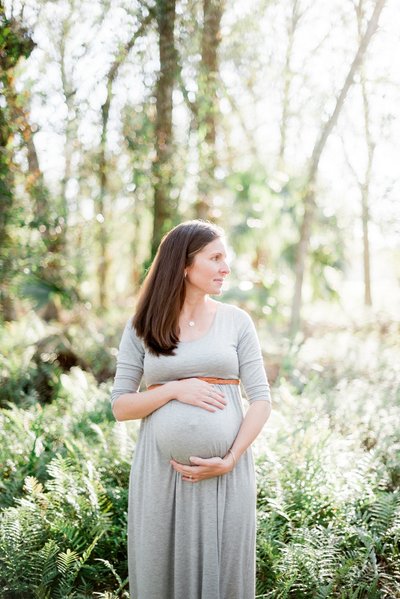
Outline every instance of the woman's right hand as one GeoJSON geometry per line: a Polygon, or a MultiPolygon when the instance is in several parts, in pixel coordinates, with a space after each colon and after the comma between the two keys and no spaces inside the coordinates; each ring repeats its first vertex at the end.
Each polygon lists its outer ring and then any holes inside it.
{"type": "Polygon", "coordinates": [[[174,386],[174,395],[177,400],[183,403],[199,407],[211,412],[214,412],[225,407],[227,402],[223,393],[219,390],[215,389],[213,385],[196,378],[191,378],[189,379],[184,379],[173,382],[174,386]]]}

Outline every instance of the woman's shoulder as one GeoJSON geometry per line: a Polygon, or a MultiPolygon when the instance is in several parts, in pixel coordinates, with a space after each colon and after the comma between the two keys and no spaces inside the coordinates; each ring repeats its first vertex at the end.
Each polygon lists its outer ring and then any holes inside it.
{"type": "Polygon", "coordinates": [[[220,308],[223,311],[232,319],[233,319],[238,323],[242,324],[246,324],[252,321],[251,317],[247,311],[234,304],[224,302],[220,301],[219,304],[221,305],[220,308]]]}
{"type": "Polygon", "coordinates": [[[125,325],[124,329],[128,331],[131,334],[135,334],[135,330],[133,324],[133,318],[132,316],[128,316],[130,317],[125,321],[125,325]]]}
{"type": "Polygon", "coordinates": [[[143,340],[137,335],[133,322],[134,317],[130,316],[126,322],[125,325],[122,336],[123,342],[133,344],[136,348],[143,352],[144,348],[143,340]]]}

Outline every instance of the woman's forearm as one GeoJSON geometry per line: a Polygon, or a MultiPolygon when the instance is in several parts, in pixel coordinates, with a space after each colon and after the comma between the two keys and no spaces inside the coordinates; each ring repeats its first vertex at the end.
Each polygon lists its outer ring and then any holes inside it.
{"type": "Polygon", "coordinates": [[[269,417],[271,412],[271,404],[267,401],[254,401],[248,409],[239,431],[231,448],[236,460],[244,453],[256,438],[262,429],[269,417]]]}
{"type": "Polygon", "coordinates": [[[154,389],[147,391],[132,393],[126,393],[119,396],[114,400],[112,407],[113,414],[117,421],[124,421],[144,418],[176,397],[175,385],[176,381],[172,381],[154,389]]]}

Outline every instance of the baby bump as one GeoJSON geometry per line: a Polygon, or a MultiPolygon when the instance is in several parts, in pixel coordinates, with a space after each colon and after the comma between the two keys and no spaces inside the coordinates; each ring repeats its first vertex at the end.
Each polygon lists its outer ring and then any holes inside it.
{"type": "Polygon", "coordinates": [[[189,456],[196,456],[205,458],[216,457],[223,457],[234,441],[241,423],[241,415],[229,403],[224,409],[210,412],[202,408],[185,404],[176,400],[172,400],[151,414],[151,427],[159,450],[166,459],[172,458],[181,463],[190,463],[189,456]]]}

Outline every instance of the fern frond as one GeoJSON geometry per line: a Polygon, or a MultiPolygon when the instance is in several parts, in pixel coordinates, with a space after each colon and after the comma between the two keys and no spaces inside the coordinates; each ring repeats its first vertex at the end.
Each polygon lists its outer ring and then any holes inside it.
{"type": "Polygon", "coordinates": [[[119,588],[122,588],[123,583],[121,578],[117,572],[114,567],[108,560],[100,558],[96,558],[96,561],[99,561],[105,564],[105,565],[113,574],[120,586],[119,588]]]}
{"type": "Polygon", "coordinates": [[[70,472],[74,470],[75,465],[72,459],[68,457],[64,457],[60,454],[56,454],[56,455],[52,460],[47,467],[48,474],[55,479],[62,479],[69,476],[70,472]]]}
{"type": "Polygon", "coordinates": [[[39,553],[40,560],[42,561],[42,578],[41,583],[45,586],[49,585],[56,577],[58,572],[57,563],[56,558],[59,552],[59,547],[53,539],[49,539],[39,553]]]}
{"type": "Polygon", "coordinates": [[[4,577],[9,587],[22,592],[28,591],[32,584],[38,584],[41,576],[41,565],[38,553],[44,544],[48,533],[46,524],[42,522],[40,509],[32,502],[21,502],[20,506],[13,508],[9,508],[3,511],[0,523],[0,560],[2,564],[2,570],[0,577],[4,577]]]}
{"type": "Polygon", "coordinates": [[[67,549],[66,552],[62,552],[58,554],[57,559],[57,565],[58,571],[64,575],[70,572],[72,568],[72,566],[76,564],[80,559],[78,553],[70,549],[67,549]]]}
{"type": "Polygon", "coordinates": [[[100,534],[94,538],[92,542],[83,553],[81,557],[74,551],[68,550],[58,555],[57,560],[57,566],[62,575],[60,582],[57,588],[54,592],[54,599],[65,599],[71,596],[71,592],[73,591],[74,583],[82,567],[87,561],[102,535],[100,534]]]}
{"type": "Polygon", "coordinates": [[[23,487],[25,492],[30,495],[34,496],[41,495],[43,492],[43,485],[33,476],[27,476],[25,479],[24,487],[23,487]]]}
{"type": "Polygon", "coordinates": [[[370,506],[367,514],[367,518],[373,531],[381,535],[387,533],[400,519],[400,499],[397,493],[382,493],[377,496],[375,501],[370,506]]]}

